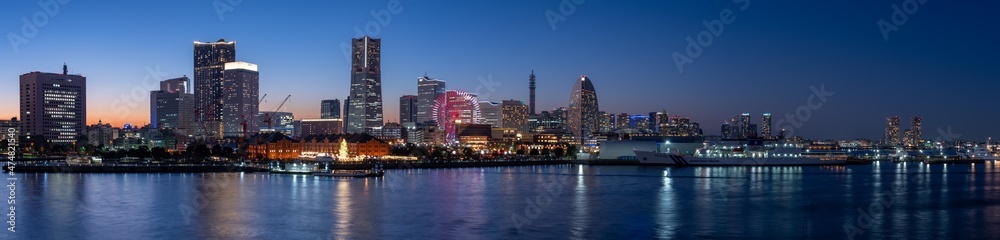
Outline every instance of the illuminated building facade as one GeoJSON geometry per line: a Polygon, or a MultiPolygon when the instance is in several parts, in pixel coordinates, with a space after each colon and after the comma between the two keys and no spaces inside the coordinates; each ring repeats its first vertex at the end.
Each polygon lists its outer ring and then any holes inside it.
{"type": "Polygon", "coordinates": [[[424,76],[417,79],[418,84],[417,107],[416,119],[418,123],[425,123],[429,121],[434,121],[433,116],[433,111],[434,105],[438,97],[446,92],[446,82],[442,80],[430,78],[428,76],[424,76]]]}
{"type": "Polygon", "coordinates": [[[222,107],[224,132],[224,137],[232,138],[241,137],[254,134],[259,128],[258,122],[255,118],[259,112],[259,77],[258,68],[256,64],[244,62],[229,62],[224,64],[223,79],[223,87],[224,91],[222,107]]]}
{"type": "Polygon", "coordinates": [[[883,139],[883,143],[889,146],[898,146],[901,144],[900,135],[900,119],[897,115],[896,117],[887,118],[887,123],[886,132],[883,139]]]}
{"type": "Polygon", "coordinates": [[[222,138],[223,132],[223,104],[225,92],[223,85],[225,64],[236,60],[236,41],[229,42],[222,39],[214,43],[194,42],[194,90],[196,106],[196,115],[194,119],[201,126],[195,126],[201,135],[216,138],[222,138]]]}
{"type": "Polygon", "coordinates": [[[399,101],[399,117],[400,123],[404,123],[417,122],[417,96],[411,95],[405,95],[400,97],[399,101]]]}
{"type": "Polygon", "coordinates": [[[339,99],[334,99],[330,100],[321,100],[321,119],[341,119],[341,104],[339,99]]]}
{"type": "Polygon", "coordinates": [[[160,90],[150,92],[150,123],[151,127],[159,129],[171,129],[174,133],[183,135],[194,134],[193,130],[195,102],[194,95],[187,92],[187,85],[189,78],[183,77],[181,78],[169,79],[160,82],[160,90]]]}
{"type": "Polygon", "coordinates": [[[365,128],[374,127],[378,127],[383,125],[383,107],[380,60],[381,53],[380,46],[380,39],[365,37],[352,39],[352,70],[349,101],[350,109],[348,116],[346,132],[351,133],[362,133],[365,128]]]}
{"type": "Polygon", "coordinates": [[[69,75],[64,64],[62,74],[35,72],[20,75],[20,106],[21,134],[30,137],[41,136],[47,142],[55,144],[74,144],[78,136],[85,135],[87,107],[87,78],[80,75],[69,75]]]}
{"type": "Polygon", "coordinates": [[[771,139],[772,137],[772,132],[771,128],[772,124],[772,118],[771,113],[764,113],[762,117],[762,137],[765,139],[771,139]]]}
{"type": "Polygon", "coordinates": [[[520,132],[528,132],[528,127],[527,121],[528,113],[528,107],[521,100],[503,100],[501,106],[501,122],[500,127],[514,129],[520,132]]]}
{"type": "Polygon", "coordinates": [[[599,109],[597,96],[595,88],[591,80],[585,76],[582,76],[576,81],[572,90],[569,103],[567,122],[569,132],[575,137],[579,139],[588,139],[597,129],[599,114],[599,109]]]}
{"type": "Polygon", "coordinates": [[[502,119],[501,108],[501,104],[496,102],[484,101],[480,101],[479,104],[481,111],[481,116],[480,123],[484,124],[488,124],[493,127],[497,128],[501,127],[502,119]]]}

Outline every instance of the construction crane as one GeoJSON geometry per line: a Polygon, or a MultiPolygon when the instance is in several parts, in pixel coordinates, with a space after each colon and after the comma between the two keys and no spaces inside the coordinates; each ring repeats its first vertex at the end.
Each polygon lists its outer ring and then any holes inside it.
{"type": "Polygon", "coordinates": [[[274,114],[278,111],[287,103],[291,96],[292,95],[288,95],[275,109],[269,112],[265,113],[265,118],[264,122],[268,123],[268,128],[271,129],[272,127],[272,118],[274,114]]]}

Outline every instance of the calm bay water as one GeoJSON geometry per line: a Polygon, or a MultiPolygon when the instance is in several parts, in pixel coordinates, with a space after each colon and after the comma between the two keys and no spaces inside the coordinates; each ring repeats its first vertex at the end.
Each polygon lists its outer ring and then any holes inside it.
{"type": "Polygon", "coordinates": [[[729,167],[551,166],[484,168],[390,170],[382,179],[335,179],[307,176],[248,173],[184,174],[16,174],[16,233],[4,232],[0,239],[419,239],[637,239],[662,238],[693,239],[850,239],[991,239],[1000,237],[1000,165],[989,162],[975,165],[939,165],[887,163],[841,167],[729,167]]]}

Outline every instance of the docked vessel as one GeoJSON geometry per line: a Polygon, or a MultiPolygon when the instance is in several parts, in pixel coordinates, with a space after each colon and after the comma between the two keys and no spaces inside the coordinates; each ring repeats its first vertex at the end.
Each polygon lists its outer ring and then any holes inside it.
{"type": "Polygon", "coordinates": [[[293,162],[272,162],[269,167],[271,173],[281,173],[304,174],[308,174],[316,172],[316,163],[305,163],[301,161],[295,161],[293,162]]]}
{"type": "Polygon", "coordinates": [[[1000,152],[995,152],[995,148],[992,144],[992,138],[988,138],[985,146],[975,145],[965,151],[965,157],[969,159],[980,160],[1000,160],[1000,152]]]}
{"type": "Polygon", "coordinates": [[[694,155],[684,156],[668,149],[664,151],[634,151],[640,164],[646,165],[706,166],[786,166],[809,165],[842,165],[847,164],[848,155],[840,152],[811,152],[803,149],[802,145],[785,143],[763,144],[759,145],[741,144],[737,142],[728,142],[724,143],[706,143],[704,148],[698,149],[694,155]]]}

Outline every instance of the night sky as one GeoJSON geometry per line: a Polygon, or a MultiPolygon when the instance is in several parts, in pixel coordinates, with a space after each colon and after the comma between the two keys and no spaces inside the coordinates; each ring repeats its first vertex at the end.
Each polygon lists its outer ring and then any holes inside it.
{"type": "Polygon", "coordinates": [[[273,110],[285,95],[294,95],[283,110],[294,112],[297,118],[318,118],[320,99],[343,99],[348,95],[350,63],[340,47],[358,34],[354,27],[382,39],[383,97],[387,122],[398,120],[398,96],[416,93],[416,78],[426,74],[448,81],[448,88],[479,92],[481,100],[528,99],[528,74],[534,69],[538,79],[538,110],[567,106],[572,84],[583,73],[594,82],[602,111],[637,114],[665,110],[672,115],[684,115],[701,124],[707,134],[718,134],[721,122],[742,112],[750,112],[758,124],[762,112],[773,112],[777,118],[800,111],[810,113],[794,133],[809,138],[881,138],[887,117],[901,115],[906,129],[911,115],[923,116],[925,139],[939,138],[938,128],[974,141],[1000,135],[997,89],[1000,85],[997,2],[927,1],[907,15],[903,1],[804,1],[800,2],[730,1],[585,1],[563,15],[558,0],[528,1],[402,1],[394,9],[387,6],[392,0],[301,2],[221,1],[222,17],[211,1],[172,1],[69,1],[50,16],[36,1],[5,1],[0,8],[0,29],[5,41],[0,46],[0,75],[8,82],[0,87],[0,118],[17,117],[17,76],[32,71],[59,72],[65,60],[71,72],[88,77],[88,122],[103,120],[117,125],[148,123],[148,93],[156,80],[192,74],[192,41],[236,40],[238,60],[260,64],[261,93],[270,95],[260,110],[273,110]],[[673,54],[687,55],[688,37],[696,41],[701,31],[711,34],[702,21],[720,21],[720,12],[728,24],[702,48],[680,72],[673,54]],[[37,15],[47,20],[32,37],[25,34],[22,18],[31,19],[37,15]],[[812,87],[834,93],[822,102],[807,103],[812,87]],[[897,26],[892,21],[894,3],[900,8],[907,21],[897,26]],[[897,29],[884,36],[877,22],[884,20],[897,29]],[[545,11],[561,14],[566,19],[551,25],[545,11]],[[391,19],[383,25],[370,11],[390,13],[391,19]],[[13,35],[23,36],[27,43],[10,44],[13,35]]]}

